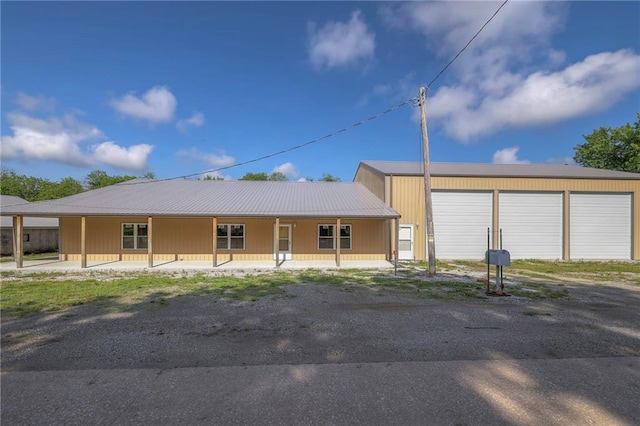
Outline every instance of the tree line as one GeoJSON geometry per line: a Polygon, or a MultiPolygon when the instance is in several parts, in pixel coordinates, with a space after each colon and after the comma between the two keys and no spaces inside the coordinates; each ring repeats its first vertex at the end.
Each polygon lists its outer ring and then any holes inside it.
{"type": "MultiPolygon", "coordinates": [[[[583,135],[585,142],[574,147],[575,154],[573,158],[577,164],[587,167],[640,173],[640,113],[637,113],[637,120],[633,125],[629,123],[615,128],[607,128],[603,127],[596,129],[589,135],[583,135]]],[[[82,182],[71,177],[64,178],[57,182],[53,182],[47,179],[17,174],[13,170],[2,168],[0,178],[0,193],[4,195],[11,195],[20,197],[28,201],[37,201],[60,198],[138,178],[155,179],[154,172],[148,172],[141,176],[123,175],[108,175],[105,171],[97,170],[90,172],[82,182]]],[[[287,176],[280,172],[274,172],[270,174],[263,172],[248,172],[238,180],[253,181],[288,181],[287,176]]],[[[339,182],[341,179],[325,172],[317,181],[339,182]]],[[[222,180],[222,177],[206,176],[200,180],[222,180]]],[[[314,178],[306,177],[306,181],[314,181],[314,178]]]]}
{"type": "MultiPolygon", "coordinates": [[[[81,181],[71,177],[63,178],[59,181],[51,181],[47,179],[18,174],[12,170],[3,167],[0,176],[0,194],[17,196],[28,201],[38,201],[62,198],[86,191],[100,188],[138,178],[155,179],[154,172],[148,172],[141,176],[125,175],[109,175],[105,171],[97,170],[92,171],[81,181]]],[[[269,174],[263,172],[257,173],[248,172],[238,180],[257,181],[288,181],[287,177],[282,172],[276,172],[269,174]]],[[[318,181],[337,182],[341,179],[325,173],[318,181]]],[[[206,176],[198,180],[221,180],[224,178],[206,176]]],[[[313,181],[313,178],[306,178],[307,181],[313,181]]]]}

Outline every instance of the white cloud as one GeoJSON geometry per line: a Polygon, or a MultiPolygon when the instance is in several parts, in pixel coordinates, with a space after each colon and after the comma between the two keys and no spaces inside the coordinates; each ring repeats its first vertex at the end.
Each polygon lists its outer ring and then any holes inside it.
{"type": "Polygon", "coordinates": [[[299,176],[299,172],[298,172],[296,167],[291,162],[287,162],[273,168],[272,173],[274,173],[278,172],[283,174],[288,177],[288,178],[293,179],[297,178],[299,176]]]}
{"type": "Polygon", "coordinates": [[[94,145],[88,150],[83,150],[81,145],[98,139],[102,139],[106,136],[95,126],[78,121],[74,115],[44,119],[34,118],[21,113],[8,113],[7,117],[11,124],[13,136],[3,135],[0,141],[0,153],[3,160],[41,160],[81,167],[90,167],[100,163],[111,165],[122,169],[137,171],[146,167],[146,160],[152,149],[150,145],[134,145],[127,148],[121,147],[112,142],[106,142],[94,145]]]}
{"type": "Polygon", "coordinates": [[[200,112],[194,112],[190,118],[186,119],[182,119],[177,122],[176,127],[182,132],[186,132],[189,127],[200,127],[204,125],[205,121],[204,114],[200,112]]]}
{"type": "Polygon", "coordinates": [[[516,157],[519,150],[518,146],[513,147],[507,148],[500,150],[496,151],[493,156],[493,163],[498,164],[528,164],[531,162],[527,160],[520,160],[516,157]]]}
{"type": "Polygon", "coordinates": [[[111,104],[114,109],[120,113],[134,118],[147,121],[152,124],[165,122],[169,122],[173,119],[177,104],[177,100],[170,90],[164,86],[155,86],[143,94],[141,98],[137,97],[133,94],[127,94],[118,99],[111,100],[111,104]]]}
{"type": "Polygon", "coordinates": [[[447,98],[452,90],[475,91],[468,87],[442,87],[432,99],[431,116],[440,117],[446,134],[461,141],[466,141],[475,136],[491,134],[508,127],[521,127],[548,124],[605,110],[621,99],[625,95],[640,87],[640,81],[637,77],[640,73],[640,56],[629,50],[620,50],[616,52],[605,52],[590,56],[557,72],[550,73],[536,72],[520,78],[514,78],[505,84],[504,90],[493,94],[485,92],[481,102],[475,104],[472,97],[468,97],[466,104],[457,105],[458,111],[439,106],[452,102],[447,98]]]}
{"type": "Polygon", "coordinates": [[[223,152],[218,155],[207,153],[201,151],[196,148],[192,148],[188,150],[181,150],[177,152],[178,156],[196,159],[204,162],[211,166],[216,167],[224,167],[229,166],[235,164],[236,161],[234,157],[227,155],[223,152]]]}
{"type": "Polygon", "coordinates": [[[302,177],[298,179],[297,182],[308,182],[308,179],[304,177],[302,177]]]}
{"type": "Polygon", "coordinates": [[[48,111],[52,111],[55,107],[55,99],[51,97],[37,96],[31,96],[26,94],[22,92],[17,93],[16,101],[15,101],[18,106],[24,110],[28,111],[43,110],[48,111]]]}
{"type": "Polygon", "coordinates": [[[143,171],[147,169],[147,159],[154,147],[147,144],[134,145],[127,148],[117,145],[111,141],[107,141],[97,145],[94,148],[94,157],[96,161],[107,164],[119,169],[139,171],[143,171]]]}
{"type": "Polygon", "coordinates": [[[350,65],[373,58],[375,49],[375,35],[369,31],[366,24],[360,17],[361,11],[353,11],[349,22],[329,22],[317,30],[315,23],[310,23],[308,29],[309,34],[308,51],[310,60],[314,67],[319,70],[350,65]]]}

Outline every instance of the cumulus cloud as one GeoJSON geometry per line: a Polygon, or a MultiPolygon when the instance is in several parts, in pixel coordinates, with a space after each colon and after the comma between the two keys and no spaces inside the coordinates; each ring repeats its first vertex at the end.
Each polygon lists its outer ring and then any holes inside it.
{"type": "Polygon", "coordinates": [[[322,28],[317,28],[315,23],[310,23],[308,27],[308,53],[311,62],[316,69],[328,69],[338,67],[343,67],[373,58],[375,49],[375,35],[367,27],[366,23],[362,20],[360,11],[353,11],[349,22],[328,22],[322,28]]]}
{"type": "Polygon", "coordinates": [[[152,124],[170,122],[174,116],[177,104],[177,100],[170,90],[165,86],[155,86],[150,89],[140,97],[138,97],[131,93],[125,95],[120,98],[112,100],[111,105],[115,110],[124,115],[132,117],[136,119],[147,121],[152,124]]]}
{"type": "Polygon", "coordinates": [[[107,141],[94,146],[94,159],[99,162],[110,165],[119,169],[139,171],[143,171],[147,169],[147,159],[154,147],[147,144],[141,144],[128,147],[122,147],[110,141],[107,141]]]}
{"type": "Polygon", "coordinates": [[[224,167],[229,166],[235,164],[236,161],[234,157],[227,155],[221,151],[219,155],[208,153],[202,152],[196,148],[192,148],[188,150],[181,150],[177,152],[177,155],[182,157],[191,158],[204,162],[211,166],[216,167],[224,167]]]}
{"type": "Polygon", "coordinates": [[[189,127],[200,127],[204,125],[205,121],[204,114],[200,112],[194,112],[190,118],[186,119],[182,119],[177,122],[176,127],[182,132],[186,132],[189,127]]]}
{"type": "Polygon", "coordinates": [[[519,150],[519,146],[513,146],[515,147],[506,148],[496,151],[493,156],[493,163],[498,164],[528,164],[531,162],[527,160],[520,160],[516,157],[519,150]]]}
{"type": "Polygon", "coordinates": [[[92,145],[89,149],[83,149],[82,145],[106,137],[96,126],[81,122],[73,115],[67,115],[60,117],[53,117],[46,119],[34,118],[21,113],[10,113],[6,115],[14,135],[3,135],[0,141],[0,154],[3,160],[39,160],[48,161],[80,167],[91,167],[101,163],[127,170],[138,171],[146,167],[147,158],[153,148],[148,145],[134,145],[127,148],[122,147],[112,142],[105,142],[92,145]]]}
{"type": "Polygon", "coordinates": [[[508,127],[522,127],[547,124],[606,110],[627,94],[640,87],[640,81],[637,77],[640,73],[640,56],[630,50],[620,50],[616,52],[606,52],[592,55],[559,71],[550,73],[538,72],[512,79],[506,83],[503,91],[495,93],[485,92],[480,102],[474,102],[481,94],[476,97],[470,96],[453,101],[449,98],[452,91],[478,93],[474,88],[460,86],[456,87],[443,87],[431,99],[431,116],[440,118],[446,134],[461,141],[467,141],[475,136],[491,134],[508,127]],[[450,103],[456,103],[456,108],[450,108],[450,103]]]}
{"type": "Polygon", "coordinates": [[[283,174],[289,178],[294,179],[298,177],[299,173],[296,167],[291,162],[287,162],[273,168],[272,173],[276,173],[278,172],[283,174]]]}
{"type": "Polygon", "coordinates": [[[18,92],[15,101],[18,106],[22,109],[28,111],[43,110],[47,111],[51,111],[55,109],[55,99],[51,97],[39,96],[31,96],[26,94],[22,92],[18,92]]]}
{"type": "MultiPolygon", "coordinates": [[[[572,64],[566,64],[566,53],[551,47],[552,37],[564,27],[567,14],[567,5],[560,2],[511,2],[503,8],[448,71],[448,79],[456,78],[456,83],[443,85],[443,78],[436,83],[438,90],[429,94],[428,109],[434,124],[443,128],[445,134],[464,143],[508,128],[538,126],[598,112],[609,108],[623,97],[640,87],[640,57],[633,51],[598,52],[572,64]]],[[[486,2],[408,2],[382,6],[381,13],[384,21],[394,30],[415,32],[424,35],[427,48],[436,53],[443,65],[460,50],[496,10],[499,4],[486,2]]]]}

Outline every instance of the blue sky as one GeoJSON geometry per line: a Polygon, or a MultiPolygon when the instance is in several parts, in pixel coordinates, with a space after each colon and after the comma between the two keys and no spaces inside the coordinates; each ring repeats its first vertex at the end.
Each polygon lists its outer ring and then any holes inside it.
{"type": "MultiPolygon", "coordinates": [[[[500,2],[435,2],[431,3],[337,2],[2,2],[1,164],[19,173],[56,180],[68,176],[83,179],[90,170],[101,169],[110,174],[140,174],[151,170],[160,178],[196,173],[242,162],[330,134],[416,96],[421,85],[426,85],[496,10],[500,2]]],[[[431,160],[437,162],[499,162],[570,163],[574,146],[595,128],[634,122],[640,106],[640,2],[525,2],[509,2],[467,50],[429,90],[428,109],[431,160]]],[[[361,159],[421,161],[421,146],[418,108],[407,105],[368,123],[308,147],[245,166],[230,168],[216,174],[236,180],[247,172],[283,171],[292,181],[329,173],[350,182],[361,159]]]]}

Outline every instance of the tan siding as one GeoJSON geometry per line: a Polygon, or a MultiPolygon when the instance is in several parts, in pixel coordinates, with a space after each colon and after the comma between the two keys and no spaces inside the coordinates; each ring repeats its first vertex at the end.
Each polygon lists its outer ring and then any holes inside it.
{"type": "MultiPolygon", "coordinates": [[[[640,182],[632,180],[590,179],[533,178],[436,177],[432,177],[432,190],[477,190],[522,191],[615,192],[632,193],[634,201],[633,216],[633,258],[640,261],[640,182]]],[[[391,189],[392,197],[392,207],[402,215],[399,223],[414,224],[420,224],[416,230],[415,249],[416,259],[425,259],[425,237],[423,229],[424,217],[424,182],[422,176],[393,176],[391,189]]]]}
{"type": "MultiPolygon", "coordinates": [[[[211,218],[171,218],[153,217],[153,236],[154,262],[162,262],[178,260],[205,261],[212,261],[212,240],[213,226],[211,218]]],[[[146,223],[147,217],[114,218],[110,217],[87,217],[87,260],[92,261],[144,261],[148,259],[146,250],[121,250],[121,223],[146,223]]],[[[224,219],[220,218],[217,224],[245,224],[245,250],[218,250],[218,262],[232,260],[269,260],[273,258],[273,232],[275,219],[224,219]]],[[[342,223],[352,225],[352,250],[342,250],[341,258],[348,260],[385,259],[387,239],[385,233],[387,220],[381,219],[343,219],[342,223]]],[[[335,251],[317,250],[317,224],[335,224],[335,219],[304,220],[281,218],[280,224],[293,224],[292,235],[292,250],[294,259],[335,259],[335,251]]],[[[80,218],[62,218],[63,228],[63,245],[67,260],[80,260],[80,218]]]]}
{"type": "Polygon", "coordinates": [[[371,169],[368,166],[361,164],[358,169],[354,178],[354,182],[357,182],[362,184],[366,187],[375,195],[382,200],[385,200],[385,179],[384,175],[371,169]]]}

